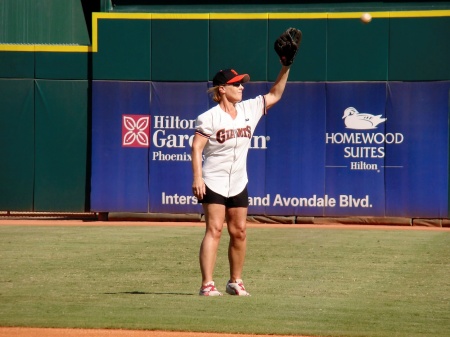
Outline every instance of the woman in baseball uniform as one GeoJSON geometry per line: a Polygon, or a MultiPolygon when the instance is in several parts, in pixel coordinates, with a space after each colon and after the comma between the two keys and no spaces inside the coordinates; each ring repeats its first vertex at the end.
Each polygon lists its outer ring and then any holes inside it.
{"type": "Polygon", "coordinates": [[[252,136],[258,122],[262,116],[266,114],[267,110],[280,100],[284,91],[290,70],[290,66],[283,66],[269,93],[250,99],[242,101],[244,86],[250,79],[249,74],[239,74],[233,69],[220,70],[213,79],[213,86],[209,91],[214,101],[219,104],[197,117],[195,134],[192,147],[193,182],[192,187],[195,196],[203,206],[206,224],[206,231],[201,245],[199,258],[202,276],[202,283],[199,294],[206,296],[221,296],[213,281],[213,272],[222,231],[225,220],[230,238],[228,253],[230,268],[230,277],[226,287],[226,292],[232,295],[249,296],[242,281],[242,275],[246,250],[246,222],[248,205],[247,178],[246,160],[252,136]]]}

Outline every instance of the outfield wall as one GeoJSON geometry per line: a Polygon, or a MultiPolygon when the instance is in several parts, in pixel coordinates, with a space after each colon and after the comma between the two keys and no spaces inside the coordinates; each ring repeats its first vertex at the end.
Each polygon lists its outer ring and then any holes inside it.
{"type": "MultiPolygon", "coordinates": [[[[400,11],[394,8],[371,10],[374,20],[366,26],[358,20],[361,11],[282,11],[228,12],[226,6],[220,12],[172,12],[117,9],[110,12],[93,14],[91,43],[86,45],[84,33],[61,34],[52,38],[57,44],[42,44],[38,33],[34,44],[19,35],[0,45],[1,154],[3,163],[0,167],[0,210],[40,211],[153,212],[184,213],[201,211],[189,196],[191,181],[188,140],[194,131],[189,127],[170,127],[177,121],[191,121],[211,104],[205,93],[209,81],[218,69],[228,67],[250,73],[253,82],[246,86],[244,97],[266,92],[280,69],[271,42],[288,26],[301,28],[304,36],[300,52],[292,69],[285,97],[257,127],[254,147],[249,154],[250,193],[252,198],[251,214],[335,216],[358,215],[364,216],[449,217],[448,158],[449,150],[448,129],[450,62],[450,13],[449,9],[400,11]],[[348,107],[387,119],[372,130],[348,129],[342,116],[348,107]],[[125,120],[135,124],[148,138],[148,145],[136,147],[123,145],[123,136],[127,134],[125,120]],[[361,136],[372,138],[369,146],[361,143],[361,136]],[[159,160],[178,157],[183,160],[159,160]]],[[[79,10],[74,0],[72,12],[79,10]]]]}
{"type": "MultiPolygon", "coordinates": [[[[290,82],[282,100],[264,117],[254,132],[248,160],[250,205],[249,213],[264,215],[416,217],[445,218],[448,212],[448,96],[450,89],[450,81],[436,82],[320,82],[314,83],[290,82]],[[370,114],[372,119],[379,119],[379,125],[366,125],[367,117],[359,118],[362,113],[370,114]]],[[[208,82],[193,83],[93,81],[93,147],[91,208],[96,211],[171,213],[200,213],[201,208],[191,194],[191,178],[190,145],[194,132],[194,123],[199,111],[204,111],[212,105],[206,94],[208,82]]],[[[245,84],[245,96],[250,97],[269,91],[270,84],[261,82],[245,84]]]]}

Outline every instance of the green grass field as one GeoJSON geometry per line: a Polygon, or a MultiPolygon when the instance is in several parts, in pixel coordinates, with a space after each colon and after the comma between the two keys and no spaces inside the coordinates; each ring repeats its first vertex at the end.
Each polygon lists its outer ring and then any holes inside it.
{"type": "MultiPolygon", "coordinates": [[[[9,226],[0,227],[0,326],[104,328],[197,331],[267,334],[298,334],[324,336],[419,336],[448,337],[450,329],[450,231],[435,231],[304,228],[249,228],[248,233],[249,242],[244,279],[252,297],[235,297],[227,295],[213,298],[197,296],[200,280],[198,250],[204,229],[199,227],[97,227],[94,222],[93,227],[31,227],[9,226]]],[[[218,289],[224,291],[228,273],[227,253],[228,235],[224,232],[216,268],[215,279],[218,289]]]]}

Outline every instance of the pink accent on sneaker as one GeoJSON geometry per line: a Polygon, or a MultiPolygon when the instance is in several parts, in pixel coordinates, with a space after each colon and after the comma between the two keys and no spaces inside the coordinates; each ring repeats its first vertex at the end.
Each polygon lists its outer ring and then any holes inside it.
{"type": "Polygon", "coordinates": [[[199,295],[204,296],[222,296],[222,293],[221,293],[217,290],[213,281],[209,282],[200,288],[199,295]]]}
{"type": "Polygon", "coordinates": [[[230,281],[229,280],[226,286],[226,292],[231,295],[246,296],[250,296],[250,293],[247,292],[241,279],[237,279],[235,284],[230,281]]]}

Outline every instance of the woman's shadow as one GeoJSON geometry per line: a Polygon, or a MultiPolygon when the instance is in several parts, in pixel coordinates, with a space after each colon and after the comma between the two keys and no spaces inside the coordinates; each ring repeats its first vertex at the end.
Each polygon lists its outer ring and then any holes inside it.
{"type": "Polygon", "coordinates": [[[118,295],[122,294],[131,295],[179,295],[190,296],[194,295],[193,293],[189,293],[171,292],[154,292],[136,291],[127,291],[123,292],[110,292],[104,293],[102,294],[109,295],[118,295]]]}

